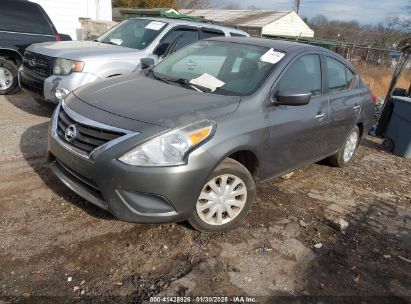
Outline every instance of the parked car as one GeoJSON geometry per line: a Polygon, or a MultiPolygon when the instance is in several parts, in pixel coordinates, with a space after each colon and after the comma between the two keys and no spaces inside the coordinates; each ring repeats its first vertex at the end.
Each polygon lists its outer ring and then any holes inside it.
{"type": "Polygon", "coordinates": [[[152,223],[187,220],[196,229],[207,232],[222,231],[232,228],[244,218],[254,199],[257,184],[282,175],[304,165],[328,158],[334,166],[343,166],[350,162],[361,138],[372,124],[374,108],[370,92],[353,67],[340,56],[326,49],[292,42],[250,38],[213,38],[191,44],[168,57],[156,65],[136,74],[109,79],[85,86],[71,93],[55,110],[50,127],[48,146],[48,162],[58,178],[74,191],[90,202],[112,213],[116,218],[133,222],[152,223]]]}
{"type": "Polygon", "coordinates": [[[11,94],[18,88],[18,67],[22,64],[24,52],[27,47],[32,44],[41,42],[52,41],[71,40],[70,36],[59,34],[48,16],[41,6],[35,3],[25,0],[0,0],[0,95],[11,94]]]}
{"type": "Polygon", "coordinates": [[[177,19],[155,18],[135,18],[124,21],[94,41],[80,41],[61,43],[45,43],[33,45],[27,49],[24,60],[28,63],[37,61],[36,65],[25,64],[20,73],[20,83],[21,87],[31,93],[38,99],[45,100],[50,102],[57,103],[71,91],[85,84],[110,77],[128,74],[140,70],[140,58],[150,57],[157,61],[161,58],[191,43],[208,37],[238,35],[249,36],[245,32],[231,28],[200,22],[194,22],[177,19]]]}

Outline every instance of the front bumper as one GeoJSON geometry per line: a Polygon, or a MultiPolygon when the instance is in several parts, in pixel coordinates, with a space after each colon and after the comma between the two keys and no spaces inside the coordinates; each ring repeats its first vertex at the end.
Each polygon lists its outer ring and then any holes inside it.
{"type": "MultiPolygon", "coordinates": [[[[168,167],[138,167],[126,165],[116,159],[144,139],[144,134],[138,134],[134,136],[128,136],[105,149],[100,149],[96,155],[90,154],[89,158],[79,155],[70,150],[55,133],[54,127],[57,117],[54,113],[49,133],[48,152],[47,160],[56,176],[72,190],[93,204],[108,211],[119,219],[131,222],[149,223],[172,222],[186,220],[195,208],[195,204],[204,184],[216,165],[216,160],[200,147],[191,153],[187,164],[182,166],[168,167]]],[[[60,106],[56,110],[57,114],[60,106]]]]}
{"type": "Polygon", "coordinates": [[[18,76],[20,87],[25,91],[31,94],[37,98],[49,102],[53,103],[58,104],[60,100],[56,98],[55,93],[57,88],[61,88],[69,92],[73,91],[81,86],[101,79],[97,76],[91,73],[72,73],[68,75],[63,76],[59,76],[53,75],[46,78],[40,76],[35,74],[30,71],[24,69],[22,66],[19,70],[18,76]]]}

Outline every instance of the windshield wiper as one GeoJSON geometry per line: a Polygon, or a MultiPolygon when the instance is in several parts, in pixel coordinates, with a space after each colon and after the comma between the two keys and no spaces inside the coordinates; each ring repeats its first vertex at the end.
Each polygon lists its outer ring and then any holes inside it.
{"type": "Polygon", "coordinates": [[[154,70],[150,68],[149,70],[153,75],[155,78],[159,80],[168,84],[172,84],[174,82],[172,81],[167,78],[161,76],[157,73],[153,71],[154,70]]]}
{"type": "Polygon", "coordinates": [[[199,85],[193,84],[189,81],[187,79],[179,78],[180,79],[175,79],[174,81],[182,84],[188,87],[190,87],[197,91],[205,93],[207,89],[208,90],[211,92],[211,90],[205,87],[199,85]]]}
{"type": "Polygon", "coordinates": [[[94,40],[93,41],[105,44],[116,45],[118,46],[119,45],[115,43],[110,41],[99,41],[96,39],[94,40]]]}
{"type": "Polygon", "coordinates": [[[184,86],[200,92],[206,92],[207,89],[209,90],[209,89],[198,85],[195,85],[191,83],[186,79],[182,78],[169,78],[161,76],[157,73],[152,70],[151,71],[156,78],[164,82],[169,84],[178,83],[184,85],[184,86]]]}

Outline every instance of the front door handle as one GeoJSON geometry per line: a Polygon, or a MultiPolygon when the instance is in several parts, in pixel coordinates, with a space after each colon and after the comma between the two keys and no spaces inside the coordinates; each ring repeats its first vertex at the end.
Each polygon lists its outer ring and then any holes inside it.
{"type": "Polygon", "coordinates": [[[357,104],[353,106],[353,109],[356,110],[360,109],[360,105],[357,104]]]}
{"type": "Polygon", "coordinates": [[[321,121],[326,117],[326,113],[318,113],[315,117],[315,119],[319,120],[317,121],[321,121]]]}

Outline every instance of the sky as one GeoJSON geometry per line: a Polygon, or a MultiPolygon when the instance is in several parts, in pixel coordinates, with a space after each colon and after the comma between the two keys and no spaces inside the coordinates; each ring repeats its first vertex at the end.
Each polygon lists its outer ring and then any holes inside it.
{"type": "MultiPolygon", "coordinates": [[[[386,17],[390,15],[394,16],[407,17],[407,12],[405,8],[407,4],[411,4],[410,0],[325,0],[300,0],[300,16],[307,17],[309,18],[319,14],[325,15],[329,19],[337,19],[346,21],[351,20],[356,20],[364,24],[375,23],[383,22],[386,17]]],[[[253,5],[258,8],[264,9],[283,10],[292,10],[295,4],[295,0],[238,0],[238,2],[244,10],[249,6],[253,5]]]]}

